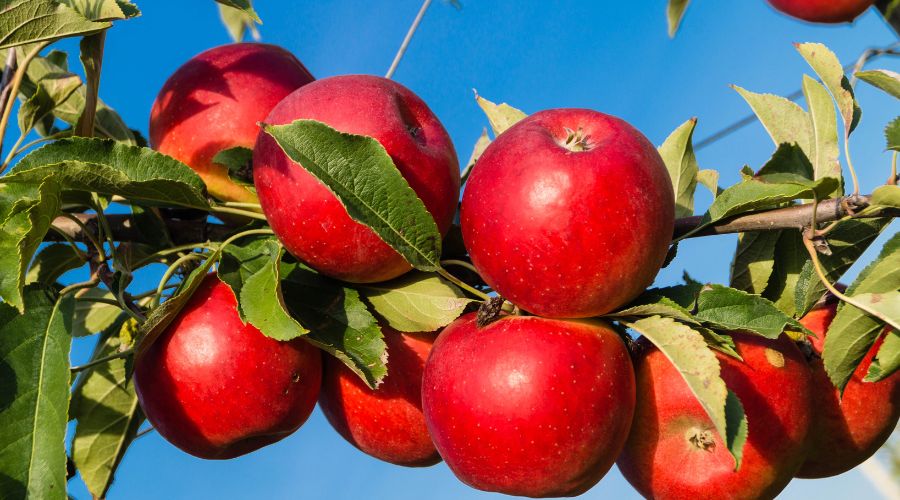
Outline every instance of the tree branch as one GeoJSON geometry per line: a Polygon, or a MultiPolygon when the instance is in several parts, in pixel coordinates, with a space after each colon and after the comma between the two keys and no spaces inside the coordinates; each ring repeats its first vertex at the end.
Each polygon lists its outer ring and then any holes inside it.
{"type": "MultiPolygon", "coordinates": [[[[740,215],[720,221],[691,235],[695,237],[751,231],[786,229],[801,229],[811,224],[813,205],[809,203],[789,207],[740,215]]],[[[174,245],[182,245],[210,241],[222,241],[237,230],[239,226],[209,222],[205,218],[189,213],[183,218],[177,210],[163,215],[174,245]]],[[[826,200],[819,203],[817,217],[819,223],[833,222],[856,213],[869,206],[870,195],[862,195],[855,197],[846,197],[826,200]]],[[[114,240],[153,244],[159,244],[152,237],[144,234],[135,226],[130,214],[107,214],[114,240]]],[[[69,218],[61,216],[52,221],[56,231],[48,232],[44,241],[64,241],[63,234],[79,242],[89,242],[81,226],[69,218]]],[[[697,228],[702,223],[702,215],[676,219],[673,238],[677,238],[697,228]]],[[[71,214],[82,222],[89,232],[96,232],[96,214],[71,214]]],[[[866,214],[867,218],[880,217],[900,217],[900,209],[886,209],[876,214],[866,214]]]]}
{"type": "MultiPolygon", "coordinates": [[[[740,215],[720,221],[689,236],[694,237],[752,231],[758,231],[784,229],[801,229],[811,224],[813,210],[813,203],[809,203],[789,207],[740,215]]],[[[855,197],[847,197],[832,199],[820,202],[817,210],[817,222],[824,223],[836,221],[868,207],[870,195],[860,195],[855,197]]],[[[676,220],[674,234],[676,238],[685,234],[700,226],[702,220],[702,216],[693,216],[676,220]]],[[[895,217],[900,216],[900,210],[889,209],[877,214],[866,215],[867,217],[886,216],[895,217]]]]}

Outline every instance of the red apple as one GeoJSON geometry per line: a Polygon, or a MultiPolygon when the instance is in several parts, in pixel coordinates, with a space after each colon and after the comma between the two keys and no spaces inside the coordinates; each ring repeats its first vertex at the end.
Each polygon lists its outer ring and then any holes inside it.
{"type": "MultiPolygon", "coordinates": [[[[810,453],[796,477],[811,478],[828,477],[843,473],[857,466],[875,453],[895,429],[900,418],[900,371],[881,381],[873,383],[863,381],[874,357],[890,330],[886,329],[868,352],[848,382],[842,396],[827,377],[821,357],[812,362],[814,388],[813,397],[816,416],[810,438],[810,453]]],[[[816,334],[818,338],[810,338],[813,348],[821,356],[828,328],[836,313],[838,303],[835,298],[830,296],[801,319],[801,323],[816,334]]]]}
{"type": "Polygon", "coordinates": [[[537,315],[558,318],[588,317],[606,313],[630,301],[651,284],[664,261],[674,228],[674,193],[666,167],[653,145],[639,132],[623,120],[591,110],[557,109],[535,113],[504,132],[487,148],[472,171],[462,199],[461,224],[465,244],[479,273],[496,292],[520,307],[537,315]]]}
{"type": "Polygon", "coordinates": [[[599,320],[566,321],[527,316],[504,317],[480,329],[472,313],[453,322],[439,335],[426,364],[423,385],[423,407],[428,428],[440,454],[459,479],[477,489],[531,497],[572,496],[582,493],[597,483],[611,467],[623,444],[631,424],[635,400],[634,374],[628,352],[622,340],[612,328],[599,320]]]}
{"type": "Polygon", "coordinates": [[[647,347],[635,363],[638,399],[632,431],[617,463],[624,477],[646,498],[665,499],[749,499],[774,498],[790,481],[806,457],[806,439],[813,420],[811,404],[811,374],[803,354],[786,336],[771,340],[757,336],[734,333],[734,341],[744,363],[717,352],[723,380],[742,402],[749,426],[740,469],[734,472],[734,461],[711,420],[671,362],[656,347],[647,347]]]}
{"type": "Polygon", "coordinates": [[[851,22],[874,4],[874,0],[768,0],[773,7],[781,12],[804,21],[820,23],[838,23],[851,22]]]}
{"type": "Polygon", "coordinates": [[[283,342],[266,337],[255,327],[240,321],[233,292],[214,275],[208,275],[174,321],[135,363],[133,379],[140,404],[147,418],[164,438],[187,453],[205,459],[227,459],[242,455],[283,439],[301,426],[314,408],[321,382],[321,351],[301,339],[283,342]]]}
{"type": "MultiPolygon", "coordinates": [[[[400,84],[376,76],[350,75],[326,78],[300,88],[278,104],[266,119],[268,124],[285,124],[300,119],[310,119],[322,122],[342,132],[369,136],[379,141],[434,218],[442,235],[449,229],[458,202],[460,181],[458,161],[450,137],[437,118],[422,100],[400,84]]],[[[254,152],[254,180],[264,212],[273,230],[288,251],[323,274],[350,282],[377,282],[397,277],[410,269],[410,265],[369,228],[351,219],[343,205],[327,187],[303,168],[289,159],[270,135],[260,132],[254,152]]]]}
{"type": "Polygon", "coordinates": [[[422,375],[425,363],[434,341],[434,334],[402,333],[382,325],[382,330],[388,350],[388,374],[376,390],[372,390],[355,374],[334,357],[326,357],[322,389],[319,399],[321,409],[330,423],[347,441],[371,456],[397,465],[410,466],[430,466],[440,461],[425,424],[421,400],[422,375]]]}
{"type": "Polygon", "coordinates": [[[203,178],[211,195],[223,200],[247,202],[257,201],[253,192],[230,179],[226,168],[211,161],[220,150],[236,147],[252,148],[259,130],[257,125],[277,103],[294,90],[314,80],[311,74],[293,55],[281,48],[271,45],[251,43],[237,43],[210,49],[194,57],[182,66],[167,80],[154,103],[151,113],[149,132],[152,147],[189,165],[203,178]]]}

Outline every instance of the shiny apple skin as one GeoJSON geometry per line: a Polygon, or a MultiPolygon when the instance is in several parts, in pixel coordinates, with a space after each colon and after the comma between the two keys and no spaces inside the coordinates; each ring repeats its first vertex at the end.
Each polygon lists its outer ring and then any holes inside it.
{"type": "Polygon", "coordinates": [[[485,151],[476,164],[467,183],[461,205],[461,231],[473,263],[487,283],[502,296],[532,314],[554,318],[584,318],[609,312],[633,299],[651,284],[664,261],[674,232],[674,195],[670,177],[655,147],[640,132],[619,118],[586,109],[557,109],[537,112],[502,133],[485,151]],[[580,131],[586,139],[587,151],[572,151],[564,145],[569,134],[580,131]]]}
{"type": "Polygon", "coordinates": [[[322,363],[320,351],[301,338],[283,342],[266,337],[250,324],[242,324],[236,308],[236,301],[232,290],[214,275],[208,275],[179,314],[147,351],[136,359],[133,379],[140,404],[147,418],[165,439],[187,453],[204,459],[227,459],[246,454],[287,437],[304,423],[314,408],[321,384],[322,363]]]}

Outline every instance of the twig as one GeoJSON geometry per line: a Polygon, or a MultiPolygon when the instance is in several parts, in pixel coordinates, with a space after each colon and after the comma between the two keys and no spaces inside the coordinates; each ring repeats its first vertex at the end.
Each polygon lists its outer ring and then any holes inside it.
{"type": "MultiPolygon", "coordinates": [[[[741,215],[723,220],[702,229],[689,236],[694,237],[753,231],[784,229],[800,229],[809,225],[813,210],[813,203],[808,203],[784,208],[776,209],[741,215]]],[[[818,222],[821,223],[839,220],[868,206],[871,195],[861,195],[856,197],[845,197],[826,200],[818,204],[818,222]]],[[[703,217],[699,216],[676,219],[674,236],[678,238],[694,230],[701,225],[703,217]]],[[[900,216],[900,210],[892,209],[887,209],[877,214],[864,214],[868,219],[883,216],[895,217],[900,216]]]]}
{"type": "MultiPolygon", "coordinates": [[[[812,204],[794,206],[742,215],[720,221],[695,233],[691,237],[752,231],[783,229],[799,229],[809,225],[812,204]]],[[[165,217],[164,221],[175,245],[195,245],[199,248],[206,246],[199,242],[222,241],[240,228],[225,224],[213,223],[200,219],[185,219],[165,217]]],[[[96,217],[94,214],[67,214],[82,222],[77,224],[66,217],[57,217],[53,222],[54,231],[46,234],[45,241],[64,241],[61,233],[77,241],[86,241],[82,226],[89,226],[96,217]]],[[[136,229],[131,214],[107,214],[106,218],[114,240],[153,244],[159,243],[136,229]]],[[[838,198],[819,202],[818,221],[824,223],[836,221],[853,214],[844,206],[844,201],[852,201],[856,211],[869,205],[870,195],[861,195],[855,198],[838,198]]],[[[679,237],[697,228],[702,222],[701,215],[676,219],[674,237],[679,237]]],[[[900,210],[887,209],[879,214],[866,214],[865,217],[900,216],[900,210]]]]}
{"type": "Polygon", "coordinates": [[[391,79],[406,51],[408,46],[420,23],[430,5],[432,0],[424,0],[424,1],[399,48],[385,76],[386,79],[391,79]]]}

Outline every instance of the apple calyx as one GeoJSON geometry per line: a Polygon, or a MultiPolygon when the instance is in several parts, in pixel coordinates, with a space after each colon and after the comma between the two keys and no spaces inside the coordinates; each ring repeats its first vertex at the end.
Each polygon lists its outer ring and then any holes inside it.
{"type": "Polygon", "coordinates": [[[590,135],[585,134],[582,128],[578,127],[576,130],[566,127],[565,129],[567,136],[565,140],[561,145],[572,152],[584,152],[593,149],[594,145],[590,140],[590,135]]]}
{"type": "Polygon", "coordinates": [[[711,452],[715,447],[715,443],[712,431],[707,429],[703,430],[693,427],[687,431],[686,435],[689,442],[698,449],[711,452]]]}

